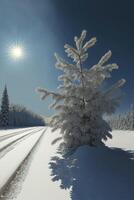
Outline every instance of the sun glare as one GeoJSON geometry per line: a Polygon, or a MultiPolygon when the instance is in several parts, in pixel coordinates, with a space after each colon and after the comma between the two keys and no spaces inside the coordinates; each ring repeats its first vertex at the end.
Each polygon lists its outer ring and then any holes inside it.
{"type": "Polygon", "coordinates": [[[11,57],[14,59],[19,59],[23,57],[24,55],[23,48],[20,46],[13,46],[10,48],[10,52],[9,52],[11,57]]]}

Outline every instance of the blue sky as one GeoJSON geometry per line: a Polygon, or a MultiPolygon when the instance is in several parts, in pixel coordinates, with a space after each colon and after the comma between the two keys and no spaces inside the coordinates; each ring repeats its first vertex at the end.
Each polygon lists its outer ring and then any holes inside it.
{"type": "Polygon", "coordinates": [[[82,0],[83,1],[73,0],[64,1],[62,0],[21,0],[1,0],[0,3],[0,94],[1,94],[5,84],[7,84],[10,100],[12,103],[25,105],[25,106],[39,114],[49,115],[53,112],[48,109],[49,99],[45,102],[41,101],[38,94],[35,92],[35,88],[39,86],[45,87],[51,90],[55,90],[58,85],[57,78],[59,72],[54,68],[55,60],[53,55],[55,51],[64,56],[63,47],[64,43],[72,43],[74,35],[79,35],[82,29],[87,29],[88,33],[88,37],[96,36],[98,40],[97,45],[90,52],[88,63],[89,66],[95,63],[107,50],[111,49],[113,53],[112,61],[117,62],[120,66],[119,70],[113,73],[113,77],[109,83],[113,83],[121,78],[125,78],[127,82],[123,89],[126,94],[119,109],[120,112],[127,110],[132,102],[134,103],[133,83],[134,69],[134,26],[133,1],[128,1],[125,3],[120,0],[116,1],[82,0]],[[8,50],[11,44],[17,42],[24,47],[25,56],[22,60],[14,61],[8,54],[8,50]]]}

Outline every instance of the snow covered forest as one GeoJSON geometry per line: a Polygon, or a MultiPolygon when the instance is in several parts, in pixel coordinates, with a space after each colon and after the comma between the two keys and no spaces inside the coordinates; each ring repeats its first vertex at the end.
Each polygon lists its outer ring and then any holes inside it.
{"type": "Polygon", "coordinates": [[[20,105],[11,105],[9,109],[9,126],[17,127],[21,127],[28,126],[26,127],[35,126],[44,126],[45,124],[43,117],[29,110],[25,107],[20,105]]]}
{"type": "Polygon", "coordinates": [[[24,107],[24,106],[12,104],[10,106],[9,99],[7,89],[7,87],[6,86],[3,92],[1,104],[0,119],[0,127],[24,127],[37,126],[41,126],[45,125],[45,124],[44,120],[42,116],[38,115],[24,107]]]}
{"type": "Polygon", "coordinates": [[[107,120],[112,129],[121,130],[134,130],[134,106],[132,105],[131,104],[130,110],[128,112],[120,114],[112,115],[114,116],[109,117],[109,119],[107,120]]]}

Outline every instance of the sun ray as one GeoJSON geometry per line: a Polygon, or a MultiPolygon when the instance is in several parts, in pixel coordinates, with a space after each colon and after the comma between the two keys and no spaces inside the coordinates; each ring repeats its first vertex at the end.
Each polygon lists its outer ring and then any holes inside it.
{"type": "Polygon", "coordinates": [[[20,59],[24,56],[24,52],[22,46],[18,45],[14,45],[10,46],[9,50],[9,54],[12,58],[16,60],[16,59],[20,59]]]}

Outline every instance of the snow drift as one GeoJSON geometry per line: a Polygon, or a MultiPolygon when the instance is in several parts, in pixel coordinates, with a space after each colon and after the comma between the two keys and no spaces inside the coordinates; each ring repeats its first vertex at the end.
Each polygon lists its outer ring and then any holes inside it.
{"type": "Polygon", "coordinates": [[[113,141],[107,143],[107,146],[99,147],[95,148],[95,147],[84,146],[77,149],[76,152],[68,157],[62,157],[54,156],[51,160],[50,165],[52,180],[55,181],[61,180],[60,188],[64,189],[70,189],[70,199],[75,200],[134,200],[134,192],[133,188],[134,182],[134,156],[133,152],[134,146],[134,132],[130,131],[124,132],[126,131],[115,131],[113,133],[114,137],[113,141]],[[126,147],[125,141],[127,141],[127,145],[126,147]],[[122,148],[118,148],[119,145],[122,148]]]}

